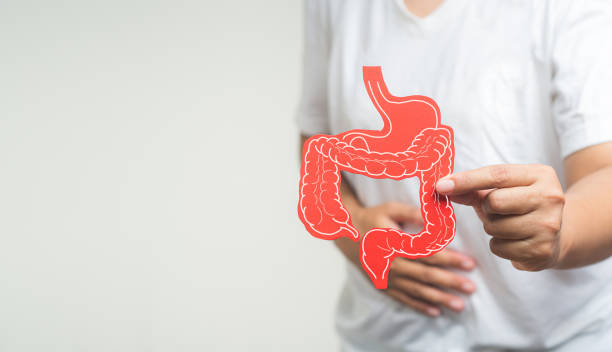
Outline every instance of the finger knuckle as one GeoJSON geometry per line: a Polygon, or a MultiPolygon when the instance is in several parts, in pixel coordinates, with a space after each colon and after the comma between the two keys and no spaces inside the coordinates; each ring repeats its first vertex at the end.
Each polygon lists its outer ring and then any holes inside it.
{"type": "Polygon", "coordinates": [[[493,239],[492,238],[489,242],[489,247],[492,253],[497,254],[498,246],[495,240],[493,239]]]}
{"type": "Polygon", "coordinates": [[[512,262],[513,267],[520,271],[528,271],[526,265],[520,262],[516,261],[512,261],[511,264],[512,262]]]}
{"type": "Polygon", "coordinates": [[[419,280],[421,280],[423,282],[428,282],[426,283],[432,282],[432,279],[434,276],[435,275],[433,267],[427,265],[423,267],[420,273],[419,280]]]}
{"type": "Polygon", "coordinates": [[[552,189],[554,190],[550,190],[544,194],[544,197],[546,201],[552,204],[564,204],[565,202],[565,196],[563,192],[561,190],[557,189],[552,189]]]}
{"type": "Polygon", "coordinates": [[[494,183],[499,185],[504,184],[508,182],[510,178],[510,172],[509,170],[506,166],[502,165],[495,165],[490,168],[490,175],[494,181],[494,183]]]}
{"type": "Polygon", "coordinates": [[[485,201],[486,206],[492,211],[495,212],[504,210],[503,209],[505,204],[505,200],[503,195],[499,192],[492,191],[487,197],[485,201]]]}
{"type": "Polygon", "coordinates": [[[553,256],[554,250],[552,244],[547,242],[548,243],[543,243],[535,247],[535,257],[538,258],[549,258],[553,256]]]}
{"type": "Polygon", "coordinates": [[[440,284],[444,283],[444,279],[445,275],[443,270],[438,268],[430,268],[429,279],[431,283],[440,284]]]}
{"type": "Polygon", "coordinates": [[[412,296],[418,295],[419,289],[419,288],[415,281],[414,281],[410,279],[403,278],[398,284],[397,286],[405,293],[412,296]]]}
{"type": "Polygon", "coordinates": [[[448,261],[449,255],[448,248],[436,253],[428,258],[433,262],[442,264],[448,261]]]}
{"type": "Polygon", "coordinates": [[[451,287],[456,288],[461,286],[462,282],[461,278],[447,271],[441,271],[438,282],[438,285],[446,287],[451,287]]]}
{"type": "Polygon", "coordinates": [[[421,294],[422,298],[427,301],[437,303],[442,303],[444,302],[443,295],[439,290],[429,287],[427,287],[422,289],[421,294]]]}
{"type": "Polygon", "coordinates": [[[533,262],[526,262],[524,263],[520,263],[519,266],[515,265],[516,268],[522,271],[533,272],[541,271],[545,269],[546,268],[544,264],[533,262]]]}
{"type": "Polygon", "coordinates": [[[486,233],[491,235],[494,234],[496,228],[494,224],[490,221],[488,220],[484,220],[483,223],[483,229],[486,233]]]}
{"type": "Polygon", "coordinates": [[[528,268],[528,271],[533,272],[543,271],[543,270],[547,269],[547,266],[542,264],[536,264],[538,265],[534,265],[528,268]]]}
{"type": "Polygon", "coordinates": [[[542,174],[549,175],[556,175],[556,172],[554,168],[549,165],[541,164],[536,164],[539,170],[542,174]]]}
{"type": "Polygon", "coordinates": [[[503,248],[499,242],[494,238],[489,241],[489,246],[492,253],[500,257],[505,257],[504,253],[503,248]]]}
{"type": "Polygon", "coordinates": [[[551,216],[543,217],[541,220],[540,224],[542,227],[544,232],[547,233],[557,233],[560,231],[561,227],[561,218],[562,217],[554,215],[556,216],[551,216]]]}

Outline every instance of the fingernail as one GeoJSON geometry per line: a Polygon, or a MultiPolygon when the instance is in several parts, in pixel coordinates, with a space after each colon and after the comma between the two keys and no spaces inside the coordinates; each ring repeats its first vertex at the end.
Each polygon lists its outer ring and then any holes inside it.
{"type": "Polygon", "coordinates": [[[430,307],[426,309],[427,314],[434,317],[438,316],[440,313],[441,312],[437,309],[432,307],[430,307]]]}
{"type": "Polygon", "coordinates": [[[461,288],[462,290],[467,292],[470,293],[474,291],[475,287],[472,283],[468,282],[464,282],[463,284],[462,282],[461,288]]]}
{"type": "Polygon", "coordinates": [[[463,302],[460,300],[451,300],[449,303],[450,307],[453,309],[457,310],[461,310],[463,307],[463,302]]]}
{"type": "Polygon", "coordinates": [[[447,193],[453,190],[455,185],[453,181],[449,179],[442,179],[437,182],[436,186],[436,190],[439,192],[443,193],[447,193]]]}
{"type": "Polygon", "coordinates": [[[474,262],[467,260],[466,260],[461,263],[461,267],[465,269],[472,269],[474,266],[474,262]]]}

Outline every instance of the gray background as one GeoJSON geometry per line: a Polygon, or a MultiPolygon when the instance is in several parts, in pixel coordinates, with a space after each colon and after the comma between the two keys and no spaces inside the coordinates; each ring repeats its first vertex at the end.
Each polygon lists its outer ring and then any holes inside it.
{"type": "Polygon", "coordinates": [[[292,115],[298,95],[301,57],[302,7],[299,1],[17,1],[0,1],[0,351],[329,351],[337,346],[332,316],[343,275],[343,262],[331,243],[310,238],[299,223],[296,212],[298,171],[297,132],[292,115]]]}

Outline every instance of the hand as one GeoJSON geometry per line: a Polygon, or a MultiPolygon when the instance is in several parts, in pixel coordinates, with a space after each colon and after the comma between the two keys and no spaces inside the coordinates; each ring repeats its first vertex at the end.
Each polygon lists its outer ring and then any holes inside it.
{"type": "MultiPolygon", "coordinates": [[[[456,311],[461,311],[464,307],[464,303],[460,297],[448,292],[449,289],[470,294],[475,291],[475,285],[467,278],[447,269],[454,268],[464,270],[472,270],[475,265],[474,259],[450,249],[446,249],[434,255],[417,261],[399,257],[393,260],[390,267],[387,290],[383,291],[396,300],[424,314],[434,317],[440,315],[440,307],[444,306],[456,311]]],[[[362,235],[374,227],[383,228],[399,228],[404,224],[423,225],[420,208],[400,203],[390,202],[375,207],[354,209],[352,213],[353,223],[362,235]]],[[[348,240],[337,244],[354,263],[359,264],[359,254],[358,243],[348,240]],[[350,251],[347,246],[352,246],[356,248],[350,251]]]]}
{"type": "Polygon", "coordinates": [[[490,249],[497,256],[510,260],[516,269],[530,271],[537,271],[554,267],[561,261],[565,245],[561,240],[560,233],[564,203],[564,194],[556,173],[551,167],[540,165],[496,165],[455,174],[439,180],[436,186],[438,193],[451,196],[452,201],[472,206],[483,223],[484,231],[491,236],[490,249]]]}

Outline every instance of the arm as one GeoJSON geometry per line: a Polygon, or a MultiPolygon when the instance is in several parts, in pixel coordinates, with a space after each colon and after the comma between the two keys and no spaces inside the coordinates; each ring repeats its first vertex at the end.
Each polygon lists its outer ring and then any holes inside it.
{"type": "Polygon", "coordinates": [[[556,267],[561,269],[578,267],[595,263],[612,256],[612,142],[609,142],[581,150],[567,157],[564,164],[567,182],[569,186],[565,195],[565,204],[560,235],[563,244],[560,260],[556,267]]]}
{"type": "Polygon", "coordinates": [[[568,186],[564,194],[556,174],[552,168],[540,165],[497,165],[455,174],[438,181],[437,188],[439,193],[449,195],[453,201],[472,206],[483,223],[484,231],[491,236],[490,246],[493,253],[512,262],[516,269],[534,271],[551,268],[566,269],[588,265],[612,256],[612,181],[612,141],[586,148],[567,157],[564,164],[568,186]]]}
{"type": "MultiPolygon", "coordinates": [[[[440,306],[445,306],[456,311],[462,311],[464,304],[461,298],[446,291],[450,289],[468,294],[475,290],[475,285],[467,278],[449,270],[450,267],[462,270],[472,270],[476,264],[473,259],[465,255],[446,248],[433,256],[416,261],[403,258],[397,258],[392,262],[389,274],[388,289],[383,292],[400,302],[424,314],[434,317],[441,314],[440,306]]],[[[359,201],[348,181],[344,177],[341,182],[341,192],[342,202],[351,215],[352,221],[354,225],[362,235],[372,228],[379,227],[399,228],[401,223],[422,224],[420,208],[413,206],[395,202],[389,202],[373,207],[363,207],[359,201]]],[[[336,245],[347,259],[361,271],[361,266],[359,256],[360,242],[355,242],[347,238],[340,238],[334,241],[336,245]]],[[[301,142],[302,147],[308,136],[301,135],[301,142]]]]}

